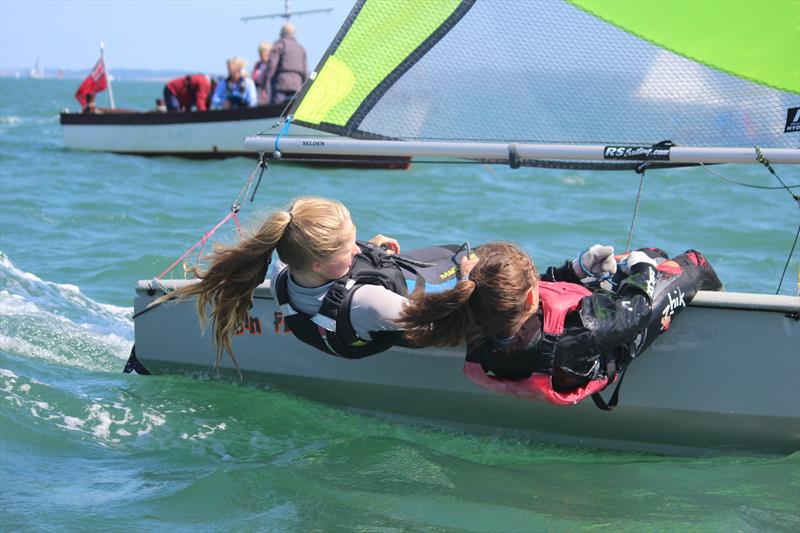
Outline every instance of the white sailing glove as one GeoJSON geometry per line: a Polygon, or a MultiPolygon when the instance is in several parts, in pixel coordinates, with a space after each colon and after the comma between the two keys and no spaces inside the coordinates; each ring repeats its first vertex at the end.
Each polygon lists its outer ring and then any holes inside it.
{"type": "Polygon", "coordinates": [[[607,279],[617,272],[617,264],[614,254],[614,248],[611,246],[604,246],[599,244],[595,244],[580,254],[572,263],[573,269],[578,278],[585,284],[590,282],[607,279]]]}
{"type": "Polygon", "coordinates": [[[639,251],[632,251],[627,257],[619,266],[621,271],[625,274],[629,274],[632,267],[637,264],[641,263],[645,263],[649,264],[655,268],[657,265],[656,261],[648,256],[645,252],[639,251]]]}

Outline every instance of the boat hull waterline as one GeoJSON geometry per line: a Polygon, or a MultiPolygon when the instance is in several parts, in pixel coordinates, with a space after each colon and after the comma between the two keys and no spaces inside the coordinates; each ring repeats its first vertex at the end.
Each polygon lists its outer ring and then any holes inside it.
{"type": "MultiPolygon", "coordinates": [[[[203,112],[140,112],[128,110],[105,110],[101,114],[61,113],[60,117],[64,146],[68,149],[147,156],[171,156],[198,159],[218,159],[241,156],[254,158],[254,152],[244,147],[244,139],[260,131],[270,131],[277,135],[282,106],[263,106],[232,110],[214,110],[203,112]]],[[[395,157],[315,155],[296,154],[285,158],[286,162],[297,162],[335,167],[340,166],[387,168],[408,168],[410,157],[395,157]]],[[[319,136],[319,132],[292,124],[285,136],[319,136]]],[[[329,134],[322,134],[322,138],[334,138],[329,134]]],[[[274,144],[266,150],[272,153],[274,144]]]]}
{"type": "MultiPolygon", "coordinates": [[[[267,283],[258,288],[248,324],[232,343],[245,381],[267,383],[316,401],[423,422],[483,432],[513,435],[545,442],[648,452],[695,455],[709,451],[791,453],[800,448],[800,297],[701,292],[667,334],[659,338],[630,369],[621,392],[620,406],[611,413],[601,412],[589,401],[571,407],[558,407],[488,392],[476,387],[462,374],[463,348],[415,350],[397,347],[377,356],[355,361],[336,358],[308,347],[287,334],[273,332],[274,301],[267,283]]],[[[212,369],[214,356],[209,327],[202,336],[192,301],[171,302],[148,308],[149,303],[164,293],[148,281],[139,281],[134,309],[136,353],[138,360],[153,374],[212,369]]],[[[236,368],[227,356],[222,363],[223,370],[236,368]]],[[[160,282],[164,287],[187,282],[160,282]]]]}

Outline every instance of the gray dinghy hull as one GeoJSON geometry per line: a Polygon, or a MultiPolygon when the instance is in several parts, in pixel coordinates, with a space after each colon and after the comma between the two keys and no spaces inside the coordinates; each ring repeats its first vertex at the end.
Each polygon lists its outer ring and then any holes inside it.
{"type": "MultiPolygon", "coordinates": [[[[462,373],[463,348],[419,350],[399,348],[362,360],[344,360],[316,351],[286,334],[273,332],[274,303],[268,283],[258,288],[247,326],[232,342],[245,381],[263,382],[316,401],[437,425],[563,444],[671,454],[739,453],[791,453],[800,449],[800,297],[701,292],[673,326],[631,365],[622,388],[619,407],[610,413],[598,410],[590,400],[571,407],[558,407],[488,392],[472,384],[462,373]]],[[[163,291],[147,280],[138,282],[134,310],[136,356],[152,374],[211,369],[215,360],[209,330],[202,336],[192,301],[170,302],[147,308],[163,291]]],[[[222,363],[223,370],[236,368],[227,356],[222,363]]],[[[168,289],[186,282],[161,282],[168,289]]]]}

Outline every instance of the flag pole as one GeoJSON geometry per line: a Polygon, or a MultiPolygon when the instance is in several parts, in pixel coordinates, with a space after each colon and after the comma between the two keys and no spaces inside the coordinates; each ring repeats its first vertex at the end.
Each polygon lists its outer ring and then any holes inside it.
{"type": "Polygon", "coordinates": [[[101,59],[103,62],[103,67],[104,77],[105,77],[109,95],[111,109],[115,109],[115,105],[111,83],[111,81],[108,76],[108,69],[105,63],[104,56],[104,42],[100,41],[100,51],[101,59]]]}

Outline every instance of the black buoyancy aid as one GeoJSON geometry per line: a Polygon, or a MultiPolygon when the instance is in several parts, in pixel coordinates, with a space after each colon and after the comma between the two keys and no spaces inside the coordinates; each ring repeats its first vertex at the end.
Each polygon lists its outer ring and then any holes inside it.
{"type": "Polygon", "coordinates": [[[408,292],[404,274],[394,260],[382,250],[358,243],[361,252],[355,256],[348,274],[334,282],[322,302],[319,312],[313,316],[301,312],[293,308],[289,300],[288,287],[288,269],[284,269],[276,278],[274,292],[286,327],[301,341],[329,354],[348,359],[359,359],[387,350],[399,340],[402,334],[400,331],[377,332],[370,333],[371,340],[367,341],[358,337],[350,319],[350,311],[353,295],[359,287],[366,285],[380,285],[393,292],[405,296],[408,292]]]}
{"type": "Polygon", "coordinates": [[[569,391],[558,391],[554,389],[552,381],[553,367],[559,340],[562,335],[567,314],[579,307],[582,299],[592,293],[581,285],[565,282],[548,282],[542,281],[538,284],[543,314],[543,327],[541,333],[535,328],[522,327],[513,343],[539,360],[535,364],[536,369],[528,378],[516,380],[499,378],[488,374],[481,363],[482,359],[495,349],[487,342],[477,349],[468,353],[464,368],[465,375],[478,386],[489,390],[559,405],[572,405],[604,389],[610,380],[605,376],[590,380],[584,385],[569,391]]]}

